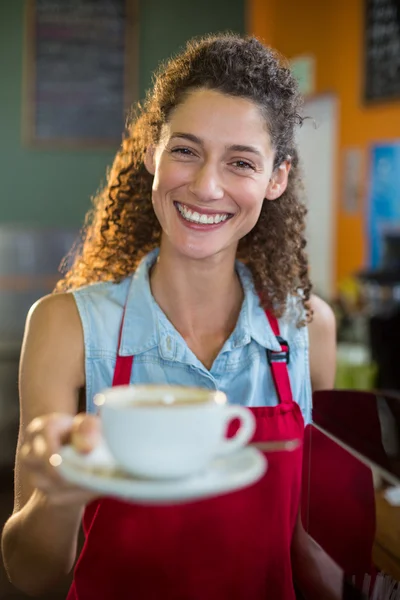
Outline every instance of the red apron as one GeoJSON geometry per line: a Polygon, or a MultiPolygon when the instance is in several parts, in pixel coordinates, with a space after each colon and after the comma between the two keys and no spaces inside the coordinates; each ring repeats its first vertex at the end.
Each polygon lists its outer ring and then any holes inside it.
{"type": "MultiPolygon", "coordinates": [[[[86,536],[86,541],[75,570],[74,581],[68,596],[68,600],[186,600],[295,600],[291,564],[291,542],[300,502],[302,459],[302,448],[291,452],[272,453],[268,455],[268,470],[262,480],[245,489],[211,499],[173,506],[145,506],[107,498],[92,503],[86,510],[83,523],[86,536]]],[[[289,350],[286,342],[279,337],[278,321],[268,313],[269,322],[282,347],[282,353],[267,351],[279,402],[278,406],[250,408],[256,418],[255,441],[303,439],[304,422],[299,406],[293,401],[287,366],[289,350]]],[[[133,358],[117,356],[113,385],[129,384],[133,358]]]]}

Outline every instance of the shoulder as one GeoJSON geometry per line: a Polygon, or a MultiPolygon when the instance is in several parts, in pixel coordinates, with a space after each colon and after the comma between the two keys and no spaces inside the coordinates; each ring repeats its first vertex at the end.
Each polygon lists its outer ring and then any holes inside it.
{"type": "Polygon", "coordinates": [[[26,328],[32,330],[37,330],[51,332],[60,328],[72,329],[80,324],[78,311],[73,296],[69,293],[59,293],[50,295],[43,297],[33,304],[28,313],[26,328]]]}
{"type": "Polygon", "coordinates": [[[76,382],[83,383],[84,379],[83,367],[84,351],[83,333],[77,308],[71,293],[61,293],[43,297],[34,304],[28,313],[21,356],[21,375],[36,370],[41,373],[46,373],[48,378],[63,369],[75,378],[76,382]]]}
{"type": "Polygon", "coordinates": [[[312,312],[312,319],[308,326],[310,349],[310,368],[312,385],[313,391],[332,388],[334,384],[336,363],[336,325],[334,313],[331,308],[327,303],[317,296],[313,295],[310,300],[310,308],[312,312]]]}
{"type": "Polygon", "coordinates": [[[334,314],[332,309],[327,302],[315,295],[312,295],[309,303],[312,313],[312,320],[308,325],[310,334],[315,336],[320,335],[336,335],[336,323],[334,314]]]}
{"type": "Polygon", "coordinates": [[[38,300],[31,308],[28,313],[25,330],[25,341],[30,340],[36,345],[45,345],[48,347],[63,345],[65,349],[67,346],[74,350],[83,347],[83,343],[82,328],[76,304],[73,297],[70,293],[60,293],[46,296],[38,300]],[[64,344],[59,344],[61,336],[64,344]]]}

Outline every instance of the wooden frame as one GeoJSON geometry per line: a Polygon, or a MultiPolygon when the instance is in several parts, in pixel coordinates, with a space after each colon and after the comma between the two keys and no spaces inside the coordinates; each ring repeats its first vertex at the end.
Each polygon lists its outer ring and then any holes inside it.
{"type": "MultiPolygon", "coordinates": [[[[89,149],[114,148],[122,142],[123,126],[119,136],[108,136],[96,138],[83,136],[60,137],[56,136],[43,139],[37,133],[36,93],[37,85],[37,58],[36,53],[37,49],[36,28],[36,0],[25,0],[25,39],[23,73],[22,130],[23,145],[40,149],[89,149]]],[[[123,115],[121,115],[121,121],[125,120],[132,104],[139,99],[138,83],[139,49],[139,28],[138,24],[139,14],[138,8],[139,0],[122,0],[126,7],[126,17],[124,43],[123,105],[123,115]]]]}

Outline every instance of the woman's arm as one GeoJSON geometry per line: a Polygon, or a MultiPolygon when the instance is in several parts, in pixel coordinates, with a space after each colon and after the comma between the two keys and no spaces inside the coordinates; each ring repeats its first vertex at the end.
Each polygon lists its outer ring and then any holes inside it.
{"type": "Polygon", "coordinates": [[[335,317],[333,312],[329,305],[317,296],[312,296],[310,302],[310,307],[313,312],[313,321],[308,325],[309,335],[310,365],[311,384],[313,392],[324,389],[332,389],[334,385],[336,369],[336,326],[335,317]]]}
{"type": "Polygon", "coordinates": [[[49,462],[50,457],[70,435],[78,405],[78,394],[85,382],[83,332],[74,299],[70,293],[45,297],[35,305],[28,316],[22,351],[20,369],[20,429],[16,455],[14,512],[5,525],[2,535],[2,550],[6,569],[10,579],[15,586],[32,595],[39,594],[48,589],[72,568],[75,560],[78,533],[84,504],[84,496],[73,492],[61,479],[49,462]],[[67,501],[66,494],[71,494],[71,499],[67,501]]]}

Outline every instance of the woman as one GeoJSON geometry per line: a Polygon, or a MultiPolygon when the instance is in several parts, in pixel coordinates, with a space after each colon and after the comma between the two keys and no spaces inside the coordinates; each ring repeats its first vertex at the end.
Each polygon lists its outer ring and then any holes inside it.
{"type": "MultiPolygon", "coordinates": [[[[304,234],[306,211],[300,199],[301,184],[294,138],[301,100],[293,76],[272,51],[256,40],[227,35],[190,42],[185,51],[160,70],[143,109],[131,122],[104,191],[98,197],[80,254],[54,294],[39,301],[28,316],[21,365],[21,425],[16,461],[15,509],[3,533],[3,551],[9,576],[17,586],[34,595],[46,590],[74,566],[78,532],[85,506],[93,500],[92,494],[65,484],[48,459],[69,439],[84,453],[98,441],[99,429],[93,406],[93,394],[112,383],[171,383],[223,389],[231,401],[249,406],[257,418],[256,439],[300,438],[311,413],[311,389],[332,387],[334,375],[335,330],[332,312],[321,300],[311,297],[304,234]],[[85,388],[87,414],[78,414],[78,395],[85,388]],[[290,351],[289,365],[274,362],[277,355],[286,360],[290,351]]],[[[294,599],[291,564],[303,566],[294,576],[303,589],[302,574],[313,569],[316,550],[298,523],[301,451],[272,455],[267,477],[252,488],[213,500],[176,507],[143,507],[107,499],[91,503],[85,514],[86,544],[78,564],[69,598],[207,599],[294,599]]]]}

